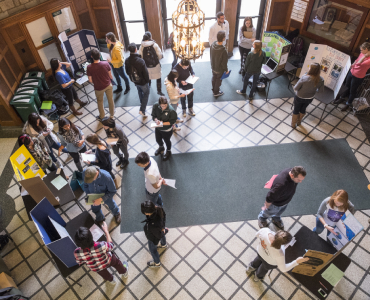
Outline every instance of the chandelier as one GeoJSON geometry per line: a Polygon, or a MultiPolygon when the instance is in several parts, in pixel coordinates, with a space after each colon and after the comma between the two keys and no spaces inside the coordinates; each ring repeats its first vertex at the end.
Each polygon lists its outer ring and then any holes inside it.
{"type": "Polygon", "coordinates": [[[205,15],[198,5],[196,0],[182,0],[179,4],[176,11],[172,14],[173,32],[173,48],[178,58],[196,59],[202,56],[205,48],[201,39],[205,21],[205,15]]]}

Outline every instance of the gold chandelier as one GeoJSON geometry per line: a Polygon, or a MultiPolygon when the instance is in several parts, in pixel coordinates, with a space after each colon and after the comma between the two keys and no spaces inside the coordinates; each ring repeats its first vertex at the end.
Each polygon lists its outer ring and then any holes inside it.
{"type": "Polygon", "coordinates": [[[182,58],[192,59],[194,60],[202,56],[205,48],[201,39],[204,27],[205,19],[205,15],[198,5],[196,0],[182,0],[179,4],[176,11],[172,14],[173,32],[173,49],[175,52],[177,57],[182,58]]]}

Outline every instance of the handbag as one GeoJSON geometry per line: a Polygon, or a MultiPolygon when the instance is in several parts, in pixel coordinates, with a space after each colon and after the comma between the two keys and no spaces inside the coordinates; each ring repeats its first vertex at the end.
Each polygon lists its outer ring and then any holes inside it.
{"type": "Polygon", "coordinates": [[[46,142],[50,148],[53,144],[54,142],[54,141],[50,134],[44,137],[46,142]]]}

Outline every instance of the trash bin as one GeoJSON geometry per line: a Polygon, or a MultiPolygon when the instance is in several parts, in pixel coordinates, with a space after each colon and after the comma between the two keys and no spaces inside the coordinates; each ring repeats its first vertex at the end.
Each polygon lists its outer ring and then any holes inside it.
{"type": "Polygon", "coordinates": [[[38,90],[39,89],[35,88],[24,86],[25,87],[20,87],[16,90],[15,95],[23,95],[32,96],[34,97],[34,101],[38,108],[42,105],[38,92],[38,90]]]}
{"type": "Polygon", "coordinates": [[[39,112],[38,108],[35,103],[34,98],[33,96],[21,95],[15,95],[11,101],[10,100],[10,105],[12,105],[18,113],[23,121],[24,122],[28,121],[28,117],[31,113],[35,112],[39,114],[39,112]]]}
{"type": "Polygon", "coordinates": [[[43,72],[31,71],[33,72],[28,72],[24,75],[23,79],[37,79],[42,81],[42,83],[44,90],[50,89],[49,88],[46,81],[45,77],[45,73],[43,72]]]}
{"type": "Polygon", "coordinates": [[[42,82],[42,80],[36,79],[23,79],[21,83],[20,81],[20,87],[30,87],[37,88],[41,91],[44,90],[42,82]]]}

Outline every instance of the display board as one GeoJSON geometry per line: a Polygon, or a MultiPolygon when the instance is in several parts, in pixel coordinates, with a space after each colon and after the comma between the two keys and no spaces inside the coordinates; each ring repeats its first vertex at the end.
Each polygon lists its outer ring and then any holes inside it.
{"type": "Polygon", "coordinates": [[[331,47],[326,45],[318,44],[311,44],[308,51],[301,71],[300,76],[301,77],[308,72],[310,64],[315,63],[320,64],[321,68],[321,76],[324,80],[324,85],[334,91],[334,97],[337,97],[339,91],[342,85],[351,66],[350,56],[331,47]]]}
{"type": "Polygon", "coordinates": [[[99,50],[98,42],[95,35],[94,31],[85,29],[84,29],[69,36],[68,37],[64,31],[58,37],[61,42],[61,47],[66,58],[71,65],[72,72],[74,73],[80,69],[82,64],[90,59],[91,49],[95,48],[99,50]]]}
{"type": "Polygon", "coordinates": [[[23,144],[22,146],[9,158],[18,181],[31,178],[38,176],[42,179],[45,175],[45,174],[28,150],[23,144]]]}
{"type": "Polygon", "coordinates": [[[320,252],[321,251],[308,250],[304,256],[305,258],[309,258],[309,260],[308,261],[301,264],[292,269],[292,272],[308,276],[313,276],[319,272],[328,262],[332,259],[333,255],[328,253],[320,252]]]}
{"type": "Polygon", "coordinates": [[[276,70],[279,71],[285,68],[285,65],[288,59],[289,54],[291,46],[291,43],[279,34],[273,32],[269,32],[265,31],[263,35],[262,40],[262,50],[265,51],[267,57],[272,57],[277,63],[278,61],[278,66],[276,70]]]}
{"type": "Polygon", "coordinates": [[[47,198],[52,205],[56,206],[60,205],[58,200],[53,194],[42,179],[39,177],[35,177],[33,178],[22,180],[19,182],[33,199],[37,204],[45,198],[47,198]]]}

